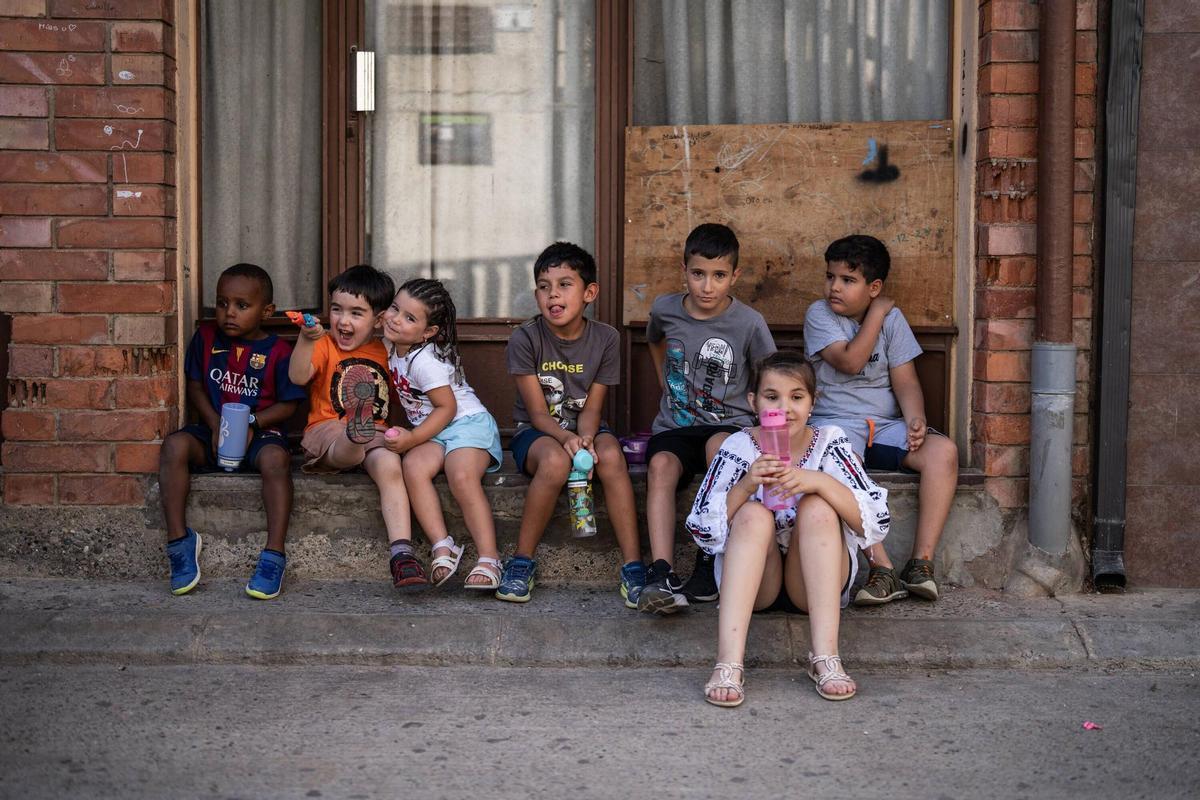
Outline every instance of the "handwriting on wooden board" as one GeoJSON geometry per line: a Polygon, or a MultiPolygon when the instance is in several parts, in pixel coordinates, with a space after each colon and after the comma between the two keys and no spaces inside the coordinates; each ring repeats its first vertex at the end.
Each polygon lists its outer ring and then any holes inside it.
{"type": "Polygon", "coordinates": [[[829,242],[854,232],[879,237],[889,248],[893,263],[885,288],[914,326],[947,326],[954,321],[954,182],[952,129],[948,121],[858,123],[635,127],[626,130],[624,323],[643,322],[656,295],[682,290],[682,244],[693,227],[704,222],[721,222],[733,228],[740,239],[743,274],[733,293],[759,310],[772,325],[801,325],[806,307],[822,295],[825,268],[823,253],[829,242]]]}

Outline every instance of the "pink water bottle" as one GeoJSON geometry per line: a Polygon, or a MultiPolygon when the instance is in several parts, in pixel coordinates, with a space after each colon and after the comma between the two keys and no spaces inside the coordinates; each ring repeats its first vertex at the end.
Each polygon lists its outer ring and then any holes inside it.
{"type": "MultiPolygon", "coordinates": [[[[760,414],[760,448],[764,454],[776,456],[787,466],[791,461],[790,453],[791,449],[786,412],[780,409],[767,409],[760,414]]],[[[795,498],[780,498],[774,492],[772,487],[766,487],[763,503],[768,510],[776,511],[793,507],[795,498]]]]}

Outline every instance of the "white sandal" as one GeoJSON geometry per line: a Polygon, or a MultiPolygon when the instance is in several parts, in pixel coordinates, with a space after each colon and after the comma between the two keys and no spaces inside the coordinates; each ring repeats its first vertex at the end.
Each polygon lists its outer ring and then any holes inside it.
{"type": "Polygon", "coordinates": [[[848,693],[835,694],[824,690],[825,684],[832,681],[854,683],[845,671],[839,655],[813,655],[810,651],[809,656],[808,676],[816,683],[816,691],[822,698],[832,701],[848,700],[856,694],[856,687],[848,693]],[[819,663],[826,671],[818,675],[817,669],[819,663]]]}
{"type": "Polygon", "coordinates": [[[430,562],[430,577],[440,568],[449,570],[441,579],[436,582],[435,586],[442,586],[457,572],[464,550],[463,546],[456,545],[452,536],[448,536],[431,546],[433,551],[442,548],[451,550],[451,555],[442,555],[436,557],[430,562]]]}
{"type": "Polygon", "coordinates": [[[464,588],[468,590],[493,591],[499,588],[502,572],[502,563],[499,558],[480,557],[475,565],[464,580],[464,588]],[[488,582],[474,584],[469,582],[471,578],[477,576],[488,577],[488,582]]]}
{"type": "Polygon", "coordinates": [[[745,674],[743,665],[736,663],[717,662],[714,666],[719,675],[717,679],[709,681],[705,686],[705,700],[711,704],[722,707],[735,707],[741,705],[745,700],[744,687],[745,674]],[[716,689],[727,689],[737,693],[735,699],[721,700],[714,699],[710,693],[716,689]],[[741,672],[741,680],[735,681],[733,677],[735,671],[741,672]]]}

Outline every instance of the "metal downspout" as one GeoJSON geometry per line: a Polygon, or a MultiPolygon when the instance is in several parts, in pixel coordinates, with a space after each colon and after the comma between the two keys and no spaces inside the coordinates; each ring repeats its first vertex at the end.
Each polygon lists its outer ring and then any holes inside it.
{"type": "Polygon", "coordinates": [[[1105,117],[1107,132],[1103,305],[1100,352],[1099,425],[1096,500],[1092,554],[1092,577],[1097,590],[1124,588],[1126,577],[1123,557],[1126,510],[1126,473],[1130,363],[1133,243],[1144,0],[1112,0],[1110,35],[1110,62],[1105,117]]]}
{"type": "Polygon", "coordinates": [[[1055,555],[1066,553],[1071,531],[1071,469],[1076,351],[1072,330],[1072,299],[1076,0],[1054,0],[1040,4],[1039,63],[1037,266],[1036,323],[1031,366],[1031,396],[1029,541],[1038,548],[1055,555]]]}

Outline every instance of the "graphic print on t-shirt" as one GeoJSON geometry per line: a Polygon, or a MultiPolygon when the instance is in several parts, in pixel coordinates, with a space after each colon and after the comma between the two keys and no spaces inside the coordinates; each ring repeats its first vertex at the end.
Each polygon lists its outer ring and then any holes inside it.
{"type": "MultiPolygon", "coordinates": [[[[586,398],[569,398],[565,396],[565,387],[562,381],[553,375],[539,373],[538,378],[551,416],[558,420],[560,427],[567,429],[573,429],[573,425],[584,405],[586,398]]],[[[553,365],[545,363],[541,366],[545,368],[553,365]]],[[[565,366],[560,363],[558,366],[565,366]]]]}
{"type": "Polygon", "coordinates": [[[706,340],[695,357],[692,364],[697,390],[696,404],[698,412],[709,422],[718,423],[726,417],[725,401],[728,385],[738,376],[734,350],[730,343],[718,336],[706,340]]]}
{"type": "Polygon", "coordinates": [[[348,358],[339,362],[335,368],[330,383],[330,402],[339,419],[344,419],[347,414],[347,409],[343,400],[342,381],[349,371],[352,376],[356,373],[363,374],[364,369],[370,376],[370,380],[373,385],[372,408],[372,416],[376,421],[385,422],[388,416],[388,401],[389,377],[376,362],[368,359],[356,358],[348,358]]]}
{"type": "Polygon", "coordinates": [[[399,399],[411,422],[415,425],[423,421],[427,414],[422,415],[423,402],[427,398],[427,394],[413,387],[406,375],[400,374],[398,370],[392,369],[392,375],[393,383],[396,388],[399,399]]]}
{"type": "Polygon", "coordinates": [[[679,426],[691,426],[694,422],[694,415],[692,411],[690,384],[688,380],[689,366],[683,344],[679,339],[666,339],[665,378],[668,398],[674,422],[679,426]]]}

